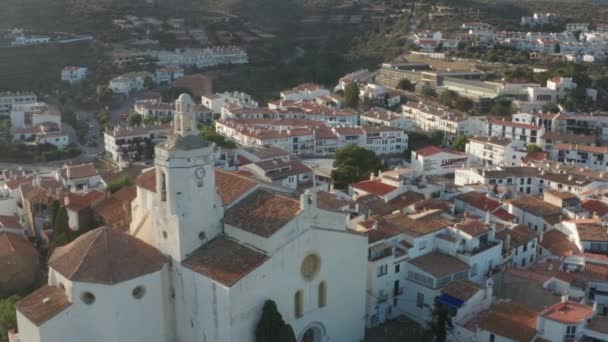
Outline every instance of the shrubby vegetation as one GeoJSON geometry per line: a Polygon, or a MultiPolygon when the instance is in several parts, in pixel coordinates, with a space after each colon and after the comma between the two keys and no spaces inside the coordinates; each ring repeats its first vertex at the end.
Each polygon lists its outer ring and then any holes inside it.
{"type": "Polygon", "coordinates": [[[349,145],[336,150],[335,160],[333,165],[335,169],[332,173],[332,177],[336,188],[344,188],[353,183],[369,178],[370,174],[385,170],[386,167],[373,151],[354,145],[349,145]]]}

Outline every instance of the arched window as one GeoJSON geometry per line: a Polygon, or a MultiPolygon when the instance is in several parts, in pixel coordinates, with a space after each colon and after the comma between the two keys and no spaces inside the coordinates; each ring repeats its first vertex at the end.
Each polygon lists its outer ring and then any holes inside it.
{"type": "Polygon", "coordinates": [[[164,202],[166,201],[166,193],[167,189],[166,182],[166,177],[164,172],[161,172],[161,187],[160,191],[161,195],[161,201],[164,202]]]}
{"type": "Polygon", "coordinates": [[[301,290],[299,290],[295,293],[294,300],[294,314],[296,318],[298,318],[302,317],[303,313],[303,295],[301,290]]]}
{"type": "Polygon", "coordinates": [[[326,283],[327,282],[323,281],[319,283],[318,290],[318,308],[325,307],[327,303],[327,288],[326,283]]]}

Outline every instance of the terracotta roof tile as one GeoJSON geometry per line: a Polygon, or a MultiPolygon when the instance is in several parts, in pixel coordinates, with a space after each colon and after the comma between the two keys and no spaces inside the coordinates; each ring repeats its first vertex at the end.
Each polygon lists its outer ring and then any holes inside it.
{"type": "Polygon", "coordinates": [[[591,213],[596,213],[601,217],[605,216],[608,212],[608,204],[602,201],[594,199],[587,199],[582,202],[581,207],[588,211],[593,212],[591,213]]]}
{"type": "Polygon", "coordinates": [[[226,210],[224,217],[225,223],[266,238],[270,237],[298,215],[302,209],[299,201],[295,199],[273,193],[267,190],[257,189],[238,202],[233,206],[226,210]]]}
{"type": "Polygon", "coordinates": [[[473,237],[476,237],[484,234],[488,232],[489,230],[488,226],[484,223],[476,219],[468,219],[463,223],[457,224],[455,227],[460,230],[473,237]]]}
{"type": "Polygon", "coordinates": [[[93,163],[88,163],[90,164],[69,165],[61,169],[60,172],[62,178],[71,180],[74,179],[78,179],[90,177],[94,176],[98,174],[97,170],[93,163]]]}
{"type": "Polygon", "coordinates": [[[137,186],[149,191],[154,192],[156,192],[156,171],[155,169],[151,169],[149,170],[144,172],[136,178],[136,182],[137,186]]]}
{"type": "Polygon", "coordinates": [[[339,210],[343,210],[343,208],[348,207],[354,202],[351,200],[344,199],[332,193],[324,191],[317,191],[317,207],[321,209],[335,211],[339,210]]]}
{"type": "Polygon", "coordinates": [[[466,280],[460,280],[449,283],[446,287],[441,290],[442,293],[458,299],[465,302],[475,295],[475,294],[482,289],[479,285],[471,281],[464,279],[466,280]]]}
{"type": "Polygon", "coordinates": [[[491,306],[489,310],[479,313],[477,316],[467,323],[467,326],[473,327],[478,326],[482,329],[513,340],[521,342],[527,342],[532,341],[536,334],[536,321],[538,313],[527,308],[528,307],[511,302],[501,302],[491,306]]]}
{"type": "Polygon", "coordinates": [[[580,324],[585,322],[589,318],[593,317],[593,308],[590,306],[573,302],[569,302],[562,303],[558,303],[544,311],[541,315],[545,318],[565,324],[580,324]]]}
{"type": "Polygon", "coordinates": [[[223,170],[215,170],[215,179],[217,192],[221,199],[224,206],[231,204],[256,187],[258,183],[250,178],[223,170]]]}
{"type": "Polygon", "coordinates": [[[525,195],[511,201],[510,202],[512,205],[518,208],[530,213],[535,216],[539,217],[543,217],[558,214],[560,213],[560,208],[531,195],[525,195]]]}
{"type": "Polygon", "coordinates": [[[407,261],[407,262],[413,265],[419,269],[437,278],[456,273],[470,269],[469,265],[453,256],[435,251],[407,261]]]}
{"type": "Polygon", "coordinates": [[[506,228],[496,232],[496,238],[503,241],[503,248],[507,235],[511,236],[510,237],[510,249],[514,249],[519,247],[529,242],[536,238],[536,234],[532,229],[527,226],[523,225],[518,225],[510,229],[506,228]]]}
{"type": "Polygon", "coordinates": [[[93,207],[94,212],[100,217],[101,217],[107,226],[117,227],[129,222],[131,217],[131,202],[136,198],[137,194],[136,188],[133,186],[127,186],[120,189],[116,192],[108,197],[96,203],[93,207]]]}
{"type": "Polygon", "coordinates": [[[578,232],[579,237],[581,241],[607,242],[608,242],[608,228],[602,224],[598,222],[599,223],[590,223],[582,224],[584,223],[576,224],[576,228],[578,232]]]}
{"type": "Polygon", "coordinates": [[[66,206],[67,209],[78,212],[79,211],[90,207],[97,201],[101,199],[105,196],[104,192],[97,190],[93,190],[86,193],[80,193],[70,192],[67,197],[69,202],[66,206]]]}
{"type": "Polygon", "coordinates": [[[16,309],[35,325],[40,326],[64,310],[68,308],[71,304],[68,299],[66,293],[58,288],[46,285],[27,296],[21,300],[16,304],[16,309]]]}
{"type": "Polygon", "coordinates": [[[557,229],[553,229],[544,233],[542,241],[540,242],[541,246],[549,251],[552,255],[557,256],[569,256],[576,253],[580,252],[578,248],[574,242],[569,241],[567,236],[563,233],[557,229]]]}
{"type": "Polygon", "coordinates": [[[483,193],[475,191],[471,191],[469,192],[463,193],[457,196],[456,199],[464,202],[478,209],[485,211],[493,211],[497,209],[497,208],[501,206],[501,202],[497,200],[489,198],[483,193]]]}
{"type": "Polygon", "coordinates": [[[226,286],[231,287],[245,276],[265,262],[268,258],[267,256],[250,248],[224,237],[218,237],[192,253],[183,263],[186,268],[210,278],[226,286]]]}
{"type": "Polygon", "coordinates": [[[102,227],[86,233],[67,245],[56,249],[49,259],[49,266],[68,279],[77,282],[104,284],[110,285],[119,283],[158,271],[163,267],[167,260],[158,250],[136,238],[112,228],[102,227]]]}
{"type": "Polygon", "coordinates": [[[374,194],[379,196],[383,196],[397,189],[397,187],[387,184],[383,183],[381,179],[376,179],[372,180],[368,180],[349,185],[353,188],[364,191],[367,193],[374,194]]]}

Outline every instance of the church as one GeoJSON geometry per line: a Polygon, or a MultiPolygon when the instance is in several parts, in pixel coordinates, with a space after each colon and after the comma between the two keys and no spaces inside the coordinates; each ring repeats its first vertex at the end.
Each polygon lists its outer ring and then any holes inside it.
{"type": "Polygon", "coordinates": [[[143,172],[137,179],[137,196],[132,203],[132,222],[126,231],[102,227],[84,234],[69,244],[55,249],[48,263],[48,283],[20,301],[16,307],[20,342],[55,342],[76,341],[99,342],[131,341],[160,342],[255,342],[254,331],[261,316],[263,303],[269,299],[274,300],[285,321],[292,326],[298,342],[358,342],[364,338],[367,259],[367,236],[346,229],[348,213],[318,208],[316,192],[307,191],[298,198],[288,195],[278,187],[215,168],[214,147],[199,134],[193,109],[194,101],[184,93],[176,102],[173,134],[167,141],[156,146],[154,167],[143,172]]]}

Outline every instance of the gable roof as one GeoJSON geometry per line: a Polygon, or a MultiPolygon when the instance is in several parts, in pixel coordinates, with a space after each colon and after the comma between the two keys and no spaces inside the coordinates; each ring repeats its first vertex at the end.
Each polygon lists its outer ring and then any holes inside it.
{"type": "Polygon", "coordinates": [[[105,196],[104,192],[97,190],[92,190],[86,193],[79,193],[71,192],[67,194],[68,202],[65,207],[70,210],[78,212],[79,211],[89,207],[95,202],[99,200],[105,196]]]}
{"type": "Polygon", "coordinates": [[[183,263],[186,268],[212,279],[226,286],[231,287],[241,279],[266,261],[268,257],[262,253],[256,251],[246,246],[222,236],[220,236],[204,245],[192,253],[183,263]]]}
{"type": "Polygon", "coordinates": [[[475,191],[466,192],[458,195],[456,199],[464,202],[478,209],[485,211],[493,211],[501,206],[501,202],[488,197],[486,194],[479,192],[475,191]]]}
{"type": "Polygon", "coordinates": [[[552,255],[557,256],[569,256],[576,253],[580,252],[578,248],[574,242],[568,240],[568,237],[564,233],[557,229],[553,229],[544,233],[542,240],[540,243],[542,247],[549,251],[552,255]]]}
{"type": "Polygon", "coordinates": [[[363,181],[349,185],[353,188],[364,191],[368,193],[377,195],[379,196],[383,196],[397,189],[397,187],[387,184],[383,183],[381,179],[376,179],[370,180],[363,181]]]}
{"type": "Polygon", "coordinates": [[[156,171],[155,169],[151,169],[142,173],[136,178],[136,182],[137,186],[149,191],[154,192],[156,192],[156,171]]]}
{"type": "Polygon", "coordinates": [[[67,245],[56,249],[49,259],[49,266],[68,279],[73,281],[112,285],[158,271],[163,267],[167,260],[158,250],[138,239],[120,231],[105,226],[86,233],[67,245]]]}
{"type": "Polygon", "coordinates": [[[466,325],[478,326],[482,329],[507,338],[522,342],[527,342],[532,341],[536,334],[536,321],[538,313],[522,305],[511,302],[501,302],[491,306],[488,310],[480,313],[471,321],[466,325]]]}
{"type": "Polygon", "coordinates": [[[535,216],[539,217],[543,217],[558,214],[560,213],[560,208],[531,195],[525,195],[513,200],[509,203],[518,208],[530,213],[535,216]]]}
{"type": "Polygon", "coordinates": [[[225,223],[257,235],[267,238],[271,236],[296,217],[301,212],[301,206],[298,200],[274,193],[264,189],[257,189],[231,207],[225,212],[224,219],[225,223]]]}

